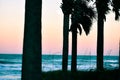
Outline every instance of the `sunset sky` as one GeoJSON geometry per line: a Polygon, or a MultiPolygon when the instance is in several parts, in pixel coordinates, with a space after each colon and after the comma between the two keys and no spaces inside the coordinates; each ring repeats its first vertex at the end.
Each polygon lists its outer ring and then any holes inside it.
{"type": "MultiPolygon", "coordinates": [[[[0,53],[22,53],[23,41],[24,23],[25,4],[25,0],[0,0],[0,53]]],[[[43,53],[52,54],[61,54],[62,52],[62,42],[63,38],[62,34],[63,30],[63,14],[60,7],[62,0],[43,0],[42,19],[42,41],[43,53]]],[[[120,21],[115,21],[114,18],[114,14],[111,12],[108,16],[107,14],[107,19],[105,23],[104,33],[105,37],[104,42],[105,43],[104,46],[105,52],[104,50],[105,55],[118,55],[118,50],[120,35],[120,21]]],[[[78,54],[96,54],[97,33],[97,21],[94,20],[94,24],[93,25],[89,36],[86,36],[84,32],[83,32],[81,36],[78,35],[78,54]]],[[[70,32],[69,39],[69,52],[71,55],[71,34],[70,32]]]]}

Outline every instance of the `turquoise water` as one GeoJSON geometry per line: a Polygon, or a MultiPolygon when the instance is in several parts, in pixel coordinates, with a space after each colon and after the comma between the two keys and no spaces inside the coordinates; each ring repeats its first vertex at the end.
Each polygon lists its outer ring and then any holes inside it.
{"type": "MultiPolygon", "coordinates": [[[[22,59],[22,55],[18,54],[0,54],[0,80],[20,80],[21,74],[22,59]]],[[[47,72],[47,71],[60,70],[62,69],[62,56],[60,55],[43,55],[42,58],[42,71],[47,72]]],[[[78,56],[77,59],[77,69],[80,70],[84,70],[86,71],[91,70],[95,70],[96,68],[96,56],[78,56]]],[[[105,56],[104,59],[104,67],[107,69],[113,69],[118,68],[118,56],[105,56]]],[[[68,63],[68,67],[69,71],[71,69],[70,64],[71,66],[71,56],[69,56],[68,63]]]]}

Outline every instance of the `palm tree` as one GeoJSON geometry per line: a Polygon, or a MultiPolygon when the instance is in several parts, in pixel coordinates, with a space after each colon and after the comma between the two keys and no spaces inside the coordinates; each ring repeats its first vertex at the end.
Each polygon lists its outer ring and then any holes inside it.
{"type": "Polygon", "coordinates": [[[96,0],[96,5],[98,17],[98,21],[97,26],[98,26],[97,31],[98,31],[97,36],[97,69],[98,71],[102,71],[103,69],[103,59],[104,45],[103,46],[104,42],[104,22],[106,19],[106,15],[109,11],[110,10],[109,6],[109,2],[111,1],[107,0],[96,0]]]}
{"type": "Polygon", "coordinates": [[[62,0],[63,3],[61,7],[64,15],[64,20],[63,24],[64,22],[63,27],[63,54],[62,59],[63,57],[62,62],[62,70],[66,72],[67,71],[68,59],[68,52],[69,48],[68,50],[69,44],[68,45],[69,41],[68,38],[69,40],[69,15],[71,14],[72,8],[73,0],[62,0]]]}
{"type": "Polygon", "coordinates": [[[74,6],[72,10],[73,10],[72,15],[72,19],[71,17],[72,21],[72,24],[70,30],[72,33],[72,57],[71,70],[72,72],[76,72],[77,70],[76,66],[77,64],[77,60],[76,62],[77,58],[77,29],[79,29],[79,32],[81,36],[82,30],[82,26],[87,36],[89,34],[92,23],[93,18],[95,18],[95,13],[92,7],[88,6],[88,2],[83,0],[77,0],[74,2],[74,6]]]}
{"type": "Polygon", "coordinates": [[[25,13],[25,24],[24,37],[23,52],[22,70],[22,80],[41,80],[41,50],[42,52],[41,44],[42,46],[41,41],[41,14],[42,4],[42,0],[26,0],[25,13]]]}

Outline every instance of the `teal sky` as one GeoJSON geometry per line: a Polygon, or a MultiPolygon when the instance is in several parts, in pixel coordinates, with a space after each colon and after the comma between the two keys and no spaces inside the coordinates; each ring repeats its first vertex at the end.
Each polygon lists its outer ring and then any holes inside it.
{"type": "MultiPolygon", "coordinates": [[[[25,4],[25,0],[0,0],[0,53],[22,53],[23,40],[24,24],[24,20],[25,4]]],[[[43,38],[42,43],[43,49],[43,53],[54,54],[61,54],[62,50],[62,45],[63,19],[63,14],[60,8],[60,7],[62,0],[43,0],[42,13],[42,34],[43,38]]],[[[105,52],[104,50],[105,55],[109,54],[114,55],[118,55],[118,44],[120,36],[120,22],[118,22],[114,21],[114,15],[112,12],[108,15],[107,16],[107,20],[105,23],[105,42],[104,46],[105,52]]],[[[86,36],[84,32],[83,32],[82,36],[79,36],[78,34],[78,54],[96,54],[97,30],[97,26],[96,22],[98,22],[94,20],[94,24],[93,25],[89,36],[86,36]]],[[[70,45],[69,50],[70,55],[71,53],[71,32],[70,34],[69,45],[70,45]]]]}

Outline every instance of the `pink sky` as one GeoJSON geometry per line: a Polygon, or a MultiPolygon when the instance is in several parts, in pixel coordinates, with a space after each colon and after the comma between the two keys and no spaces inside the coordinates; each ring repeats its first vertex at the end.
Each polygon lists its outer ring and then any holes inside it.
{"type": "MultiPolygon", "coordinates": [[[[24,22],[24,8],[25,4],[24,0],[0,0],[0,53],[22,53],[23,40],[24,22]]],[[[60,8],[61,2],[63,0],[51,0],[53,1],[47,0],[43,0],[43,8],[42,25],[43,43],[42,41],[43,47],[43,53],[54,54],[58,53],[61,54],[62,50],[62,41],[63,23],[63,14],[60,8]]],[[[112,13],[108,15],[107,16],[107,20],[105,23],[105,44],[105,54],[109,54],[111,51],[111,55],[112,54],[118,55],[118,44],[120,36],[119,32],[120,28],[120,22],[118,22],[114,21],[114,14],[112,13]]],[[[83,32],[82,36],[79,36],[78,39],[78,53],[81,54],[88,54],[93,53],[91,54],[96,54],[96,46],[97,38],[96,40],[97,34],[97,27],[96,22],[98,21],[94,21],[94,23],[89,36],[86,36],[84,32],[83,32]]],[[[69,50],[71,55],[71,32],[69,36],[70,37],[69,42],[70,48],[69,46],[69,50]]]]}

